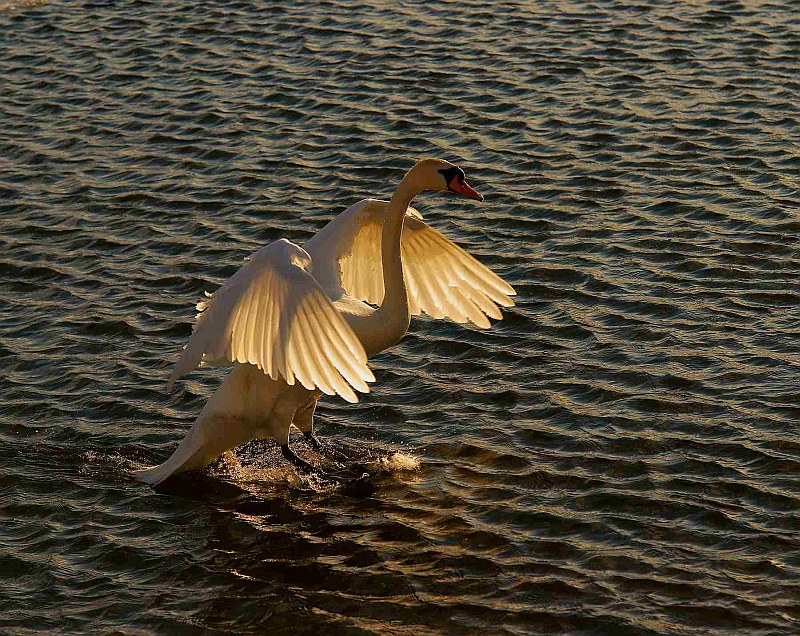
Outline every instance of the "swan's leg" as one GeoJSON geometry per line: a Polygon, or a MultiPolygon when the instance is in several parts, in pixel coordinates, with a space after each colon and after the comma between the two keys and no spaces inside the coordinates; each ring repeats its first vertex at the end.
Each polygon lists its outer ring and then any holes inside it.
{"type": "MultiPolygon", "coordinates": [[[[324,476],[331,476],[338,481],[344,478],[342,484],[346,493],[355,496],[365,496],[374,492],[378,488],[368,473],[362,470],[358,472],[360,476],[348,479],[347,476],[335,473],[328,475],[320,469],[309,464],[295,454],[288,445],[288,430],[284,437],[278,439],[284,457],[298,469],[304,472],[311,472],[324,476]]],[[[349,462],[348,458],[325,445],[314,435],[313,426],[313,417],[321,392],[317,391],[299,399],[295,404],[298,404],[292,419],[292,424],[301,431],[308,442],[314,449],[337,461],[349,462]]]]}
{"type": "Polygon", "coordinates": [[[280,446],[284,458],[291,463],[299,470],[303,472],[320,472],[317,468],[300,458],[289,446],[289,429],[295,419],[299,402],[301,405],[305,402],[303,393],[308,391],[299,385],[290,386],[285,386],[284,391],[270,414],[268,424],[270,436],[274,437],[280,446]]]}
{"type": "Polygon", "coordinates": [[[317,399],[313,399],[306,407],[302,407],[296,412],[292,423],[303,433],[305,439],[316,451],[323,451],[323,445],[314,433],[313,424],[313,417],[317,403],[317,399]]]}
{"type": "Polygon", "coordinates": [[[318,468],[310,464],[295,454],[293,450],[289,447],[288,443],[281,445],[281,450],[284,458],[294,465],[299,470],[306,473],[315,473],[320,472],[318,468]]]}
{"type": "Polygon", "coordinates": [[[318,452],[338,462],[346,462],[349,458],[325,444],[316,436],[313,425],[313,417],[317,403],[319,397],[315,397],[307,406],[298,409],[293,420],[293,424],[302,432],[307,443],[318,452]]]}
{"type": "Polygon", "coordinates": [[[318,439],[313,431],[307,431],[303,433],[306,442],[308,443],[316,450],[323,453],[324,449],[322,442],[318,439]]]}

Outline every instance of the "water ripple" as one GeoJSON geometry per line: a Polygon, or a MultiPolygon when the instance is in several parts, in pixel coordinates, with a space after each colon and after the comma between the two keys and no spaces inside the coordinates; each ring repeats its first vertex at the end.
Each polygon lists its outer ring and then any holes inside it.
{"type": "Polygon", "coordinates": [[[799,414],[797,317],[800,275],[797,19],[791,2],[518,3],[508,2],[381,6],[346,0],[317,5],[135,3],[128,6],[0,0],[0,309],[0,580],[0,631],[11,633],[373,633],[788,634],[798,630],[800,444],[793,433],[799,414]],[[231,275],[251,251],[282,236],[302,242],[345,207],[366,196],[385,196],[412,161],[428,154],[460,162],[488,200],[479,208],[438,196],[419,197],[425,217],[516,286],[520,300],[489,332],[420,318],[401,344],[375,359],[376,389],[355,407],[329,399],[319,406],[320,431],[332,442],[382,468],[378,492],[358,498],[331,484],[300,478],[283,464],[274,443],[252,442],[202,476],[187,477],[156,493],[130,480],[129,471],[164,459],[183,435],[224,371],[196,373],[174,395],[163,392],[169,366],[189,334],[195,300],[231,275]]]}

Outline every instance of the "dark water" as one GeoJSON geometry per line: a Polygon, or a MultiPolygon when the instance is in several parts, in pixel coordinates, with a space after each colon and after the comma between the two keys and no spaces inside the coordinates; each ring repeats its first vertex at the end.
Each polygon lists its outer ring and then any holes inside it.
{"type": "Polygon", "coordinates": [[[800,13],[795,2],[378,2],[336,1],[315,3],[53,2],[30,7],[5,1],[0,20],[0,632],[9,634],[107,633],[130,634],[800,634],[800,388],[800,218],[800,13]],[[369,456],[398,450],[419,468],[394,466],[374,495],[358,498],[295,476],[271,444],[252,445],[205,478],[181,482],[159,493],[130,479],[129,471],[165,459],[222,377],[220,371],[197,372],[172,395],[163,391],[171,364],[189,333],[196,299],[229,276],[249,252],[281,236],[302,242],[342,208],[366,196],[386,197],[413,160],[430,154],[458,162],[487,201],[481,206],[430,193],[416,202],[428,219],[516,286],[519,304],[488,332],[420,318],[402,343],[375,360],[377,386],[358,406],[327,398],[317,413],[322,436],[369,456]]]}

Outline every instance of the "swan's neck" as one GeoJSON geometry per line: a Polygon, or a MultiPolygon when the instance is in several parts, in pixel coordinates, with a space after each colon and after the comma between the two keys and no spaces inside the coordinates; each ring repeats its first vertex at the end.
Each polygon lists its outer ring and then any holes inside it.
{"type": "Polygon", "coordinates": [[[385,294],[381,305],[374,315],[375,324],[380,325],[382,335],[381,342],[373,345],[380,348],[369,347],[368,354],[376,353],[398,342],[407,332],[410,322],[410,311],[401,256],[401,235],[406,211],[413,198],[421,191],[409,173],[398,186],[387,207],[382,233],[381,244],[383,278],[385,294]]]}

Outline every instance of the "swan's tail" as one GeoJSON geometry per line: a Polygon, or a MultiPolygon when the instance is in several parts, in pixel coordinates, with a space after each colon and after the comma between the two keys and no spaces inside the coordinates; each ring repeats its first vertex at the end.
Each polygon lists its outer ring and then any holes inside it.
{"type": "MultiPolygon", "coordinates": [[[[135,479],[155,486],[176,473],[200,470],[224,452],[242,444],[254,437],[253,422],[265,422],[278,395],[277,383],[253,365],[242,364],[235,367],[205,406],[194,424],[173,454],[161,465],[134,472],[135,479]]],[[[291,421],[292,411],[284,425],[286,435],[291,421]]]]}
{"type": "Polygon", "coordinates": [[[241,418],[217,417],[202,412],[199,418],[174,452],[165,462],[157,466],[133,472],[135,478],[151,485],[156,485],[175,474],[192,471],[199,471],[225,452],[252,439],[252,431],[241,418]]]}
{"type": "Polygon", "coordinates": [[[195,470],[200,470],[222,452],[236,445],[242,434],[232,438],[231,433],[237,433],[232,427],[221,425],[202,413],[198,419],[172,455],[163,463],[157,466],[134,472],[135,478],[151,485],[157,485],[173,474],[195,470]],[[221,439],[220,431],[228,432],[227,439],[221,439]]]}
{"type": "Polygon", "coordinates": [[[142,470],[134,471],[133,475],[138,480],[153,486],[157,485],[175,472],[169,464],[169,461],[163,464],[142,470]]]}

